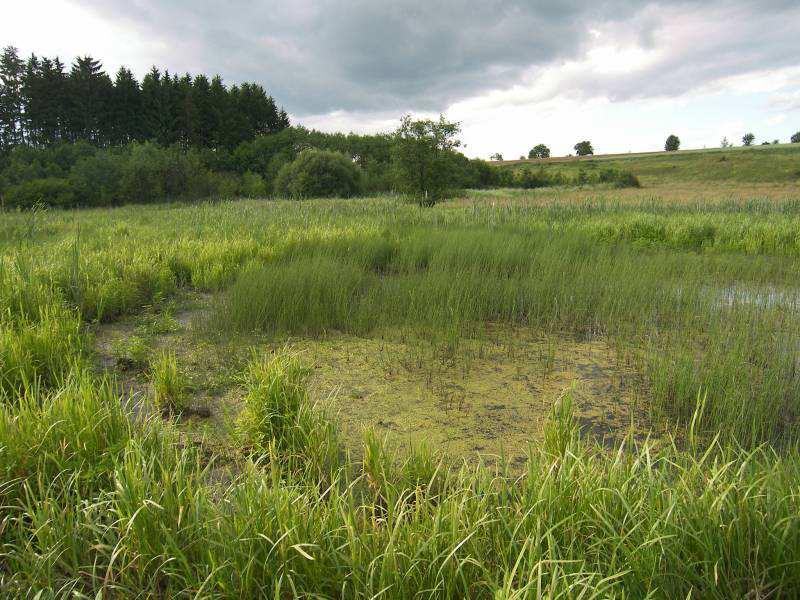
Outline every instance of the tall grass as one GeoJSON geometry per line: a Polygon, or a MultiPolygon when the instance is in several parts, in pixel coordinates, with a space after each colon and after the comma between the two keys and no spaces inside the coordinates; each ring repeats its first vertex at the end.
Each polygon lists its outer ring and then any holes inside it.
{"type": "MultiPolygon", "coordinates": [[[[716,443],[696,456],[670,447],[658,453],[647,445],[607,454],[584,445],[570,430],[567,403],[554,414],[554,445],[532,452],[526,473],[520,479],[483,467],[446,468],[431,452],[422,451],[402,463],[390,457],[380,441],[368,437],[363,466],[347,465],[333,482],[321,489],[314,473],[291,471],[277,463],[251,463],[231,485],[220,490],[191,451],[174,449],[172,433],[155,423],[133,428],[109,392],[77,381],[49,402],[20,403],[0,408],[0,464],[4,475],[1,586],[10,595],[41,589],[44,595],[208,597],[276,596],[365,598],[452,597],[704,597],[791,596],[800,584],[800,502],[797,455],[781,456],[763,448],[748,452],[716,443]]],[[[291,358],[277,358],[257,377],[295,400],[270,404],[291,422],[303,393],[291,358]]],[[[280,443],[275,450],[295,455],[294,443],[280,443]]],[[[277,440],[288,433],[280,424],[277,440]]]]}
{"type": "MultiPolygon", "coordinates": [[[[800,467],[796,426],[798,414],[798,205],[796,200],[772,204],[719,201],[665,208],[644,193],[630,201],[570,197],[555,203],[496,205],[475,202],[423,210],[388,199],[345,202],[254,203],[138,208],[47,215],[47,226],[32,233],[15,213],[3,215],[0,278],[0,590],[7,597],[229,597],[406,598],[412,597],[553,598],[793,597],[800,586],[800,467]],[[551,336],[605,337],[633,368],[654,412],[686,433],[673,445],[626,444],[612,452],[581,442],[566,395],[544,429],[542,448],[532,448],[524,475],[514,475],[502,464],[453,467],[436,453],[417,446],[400,457],[389,442],[367,431],[359,461],[342,454],[333,425],[307,395],[305,367],[294,356],[256,357],[242,375],[243,402],[232,482],[218,476],[216,457],[194,450],[169,420],[135,418],[125,412],[115,385],[89,370],[87,323],[119,318],[186,288],[221,292],[211,319],[221,330],[316,335],[339,329],[364,334],[386,329],[457,340],[499,325],[535,328],[551,336]]],[[[167,391],[182,388],[176,360],[167,355],[161,368],[167,391]]]]}

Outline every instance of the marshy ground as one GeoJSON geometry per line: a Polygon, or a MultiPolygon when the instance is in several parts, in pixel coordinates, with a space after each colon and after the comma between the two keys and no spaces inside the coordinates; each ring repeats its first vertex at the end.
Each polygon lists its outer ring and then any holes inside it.
{"type": "Polygon", "coordinates": [[[0,588],[99,595],[406,598],[426,589],[441,597],[792,597],[800,585],[800,462],[796,445],[800,435],[800,295],[800,205],[795,187],[781,179],[768,183],[650,185],[637,191],[594,188],[477,192],[425,210],[396,197],[302,202],[246,201],[3,215],[0,279],[0,501],[7,515],[0,523],[0,588]]]}
{"type": "Polygon", "coordinates": [[[239,374],[253,354],[291,352],[312,368],[311,398],[340,428],[348,450],[359,459],[364,429],[372,429],[399,450],[421,444],[430,444],[454,462],[481,456],[485,463],[501,458],[519,465],[540,439],[554,403],[568,393],[575,398],[575,417],[584,438],[612,448],[632,433],[639,440],[657,435],[648,414],[641,379],[632,366],[602,339],[580,340],[568,335],[537,333],[524,328],[497,325],[485,327],[473,337],[459,339],[455,349],[445,339],[431,340],[394,330],[364,337],[334,332],[318,338],[268,338],[251,334],[232,336],[209,331],[207,321],[214,296],[188,292],[181,299],[111,324],[98,324],[92,327],[97,370],[117,380],[130,404],[143,412],[153,412],[147,358],[166,348],[175,352],[189,382],[189,404],[180,425],[190,437],[224,452],[235,417],[242,408],[243,382],[239,374]]]}

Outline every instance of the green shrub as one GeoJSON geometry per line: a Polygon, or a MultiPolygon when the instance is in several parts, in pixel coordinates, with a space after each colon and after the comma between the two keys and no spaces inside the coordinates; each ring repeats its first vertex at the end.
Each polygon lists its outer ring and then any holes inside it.
{"type": "Polygon", "coordinates": [[[131,145],[129,154],[125,159],[120,182],[120,191],[121,199],[126,202],[157,202],[169,199],[195,199],[208,196],[211,190],[210,186],[209,173],[202,163],[197,152],[185,152],[177,147],[163,148],[151,143],[131,145]]]}
{"type": "Polygon", "coordinates": [[[641,183],[636,175],[629,171],[620,172],[615,182],[615,187],[620,188],[641,188],[641,183]]]}
{"type": "Polygon", "coordinates": [[[94,155],[85,157],[77,162],[70,172],[69,179],[72,184],[76,194],[77,200],[81,205],[96,206],[107,206],[121,203],[120,183],[124,167],[125,157],[116,152],[102,151],[94,155]]]}
{"type": "Polygon", "coordinates": [[[242,175],[240,195],[244,197],[255,198],[267,196],[268,192],[266,183],[261,175],[248,171],[242,175]]]}
{"type": "Polygon", "coordinates": [[[524,189],[529,189],[545,187],[563,184],[563,180],[559,174],[549,174],[542,167],[534,171],[528,168],[524,168],[515,172],[513,180],[514,187],[520,187],[524,189]]]}
{"type": "Polygon", "coordinates": [[[163,351],[151,363],[151,370],[150,377],[153,388],[154,402],[161,411],[168,414],[180,412],[186,409],[188,405],[187,386],[185,375],[179,370],[174,352],[163,351]]]}
{"type": "Polygon", "coordinates": [[[629,171],[612,168],[607,168],[600,171],[598,178],[600,183],[610,183],[617,188],[627,188],[631,187],[638,188],[642,186],[636,175],[629,171]]]}
{"type": "Polygon", "coordinates": [[[210,195],[220,199],[225,199],[234,198],[239,195],[241,187],[240,179],[234,174],[230,173],[209,173],[208,178],[210,191],[210,195]]]}
{"type": "Polygon", "coordinates": [[[278,196],[297,199],[302,198],[350,197],[358,195],[362,188],[361,175],[357,166],[344,155],[334,152],[311,150],[305,150],[291,163],[281,168],[275,182],[275,191],[278,196]]]}
{"type": "Polygon", "coordinates": [[[66,178],[71,168],[84,157],[92,156],[97,152],[97,148],[84,141],[74,143],[64,142],[48,148],[37,148],[30,146],[16,146],[9,154],[3,168],[2,178],[10,186],[18,184],[35,179],[56,178],[66,178]]]}
{"type": "Polygon", "coordinates": [[[72,207],[78,202],[74,187],[68,179],[50,177],[40,179],[34,179],[9,187],[5,193],[4,202],[7,206],[28,209],[41,204],[57,207],[72,207]]]}

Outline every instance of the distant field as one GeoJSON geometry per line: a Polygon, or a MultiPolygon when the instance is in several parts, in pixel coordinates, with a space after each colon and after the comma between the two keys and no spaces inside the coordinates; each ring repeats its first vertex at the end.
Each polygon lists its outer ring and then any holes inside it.
{"type": "Polygon", "coordinates": [[[690,150],[683,151],[601,155],[586,157],[557,157],[541,160],[522,160],[493,163],[504,167],[516,169],[527,167],[537,169],[553,170],[573,175],[581,170],[590,171],[603,168],[613,167],[632,171],[646,185],[669,184],[675,182],[796,182],[800,185],[800,144],[784,144],[778,145],[690,150]]]}

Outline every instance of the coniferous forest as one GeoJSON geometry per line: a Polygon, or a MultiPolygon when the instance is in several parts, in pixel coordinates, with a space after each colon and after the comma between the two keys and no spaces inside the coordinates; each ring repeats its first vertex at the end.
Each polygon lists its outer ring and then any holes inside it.
{"type": "Polygon", "coordinates": [[[139,82],[129,68],[121,67],[113,78],[105,72],[101,62],[89,56],[77,57],[69,69],[57,58],[31,56],[24,61],[14,47],[3,49],[0,70],[0,144],[5,151],[19,145],[38,147],[51,146],[60,142],[87,141],[99,147],[117,146],[133,142],[153,141],[162,145],[179,144],[192,147],[232,148],[259,135],[277,132],[289,126],[289,118],[260,84],[248,83],[227,87],[220,76],[176,74],[153,67],[139,82]]]}

